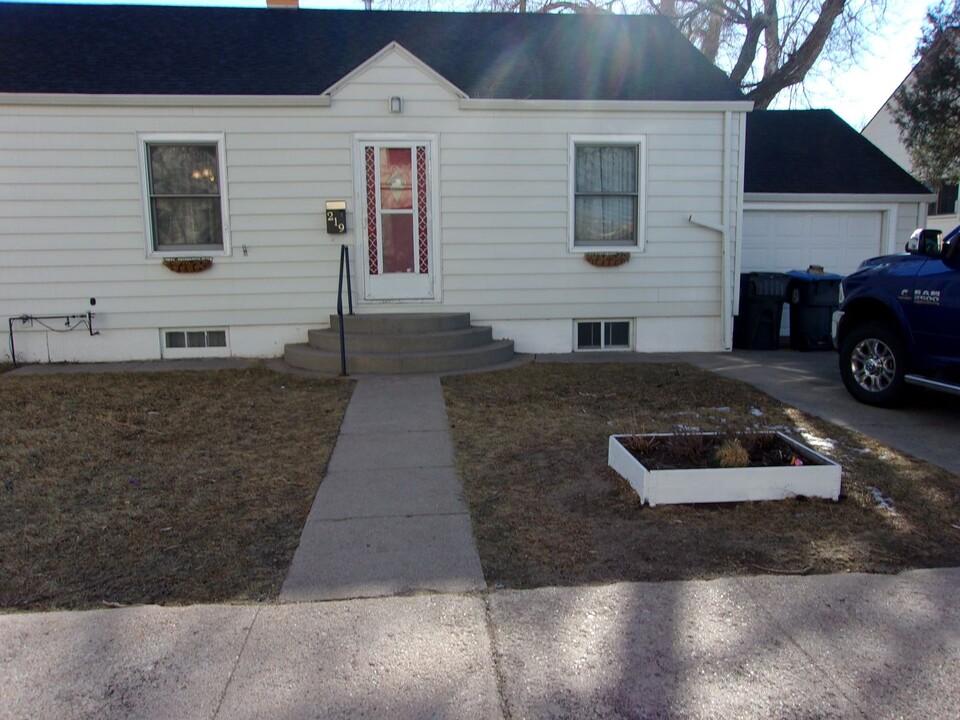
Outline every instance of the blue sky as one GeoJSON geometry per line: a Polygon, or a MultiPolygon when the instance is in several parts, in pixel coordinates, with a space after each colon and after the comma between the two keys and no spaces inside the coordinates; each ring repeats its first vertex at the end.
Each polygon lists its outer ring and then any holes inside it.
{"type": "MultiPolygon", "coordinates": [[[[832,109],[858,130],[864,126],[904,79],[914,64],[913,54],[920,34],[928,3],[923,0],[887,0],[887,11],[882,31],[871,39],[857,68],[838,68],[822,63],[806,84],[806,103],[811,107],[832,109]]],[[[224,5],[246,7],[262,7],[267,0],[119,0],[124,4],[179,5],[224,5]]],[[[302,8],[334,8],[363,9],[363,0],[299,0],[302,8]]],[[[432,0],[430,5],[434,10],[463,9],[472,4],[469,0],[432,0]]],[[[115,0],[62,0],[90,4],[120,4],[115,0]]],[[[783,97],[774,107],[787,107],[789,101],[783,97]]]]}

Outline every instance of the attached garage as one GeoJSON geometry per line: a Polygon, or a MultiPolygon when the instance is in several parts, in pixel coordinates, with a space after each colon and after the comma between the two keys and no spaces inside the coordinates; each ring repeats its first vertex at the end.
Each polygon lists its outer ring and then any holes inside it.
{"type": "Polygon", "coordinates": [[[932,193],[830,110],[805,110],[801,111],[758,111],[747,115],[741,272],[766,271],[780,272],[820,265],[828,273],[849,274],[866,258],[901,250],[912,231],[926,220],[926,205],[933,197],[932,193]]]}
{"type": "Polygon", "coordinates": [[[778,209],[751,208],[745,212],[744,221],[742,272],[795,269],[804,269],[812,265],[822,266],[827,272],[845,275],[853,271],[863,259],[885,253],[884,225],[889,223],[889,210],[843,210],[830,208],[798,210],[795,205],[785,205],[778,209]]]}

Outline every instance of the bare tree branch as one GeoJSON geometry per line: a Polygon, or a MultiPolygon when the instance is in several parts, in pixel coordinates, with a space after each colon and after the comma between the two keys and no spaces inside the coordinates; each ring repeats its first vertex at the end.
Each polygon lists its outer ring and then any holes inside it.
{"type": "Polygon", "coordinates": [[[771,75],[765,76],[747,96],[759,110],[767,108],[779,92],[786,88],[801,82],[820,55],[833,27],[834,22],[843,10],[847,0],[824,0],[819,16],[804,40],[797,49],[778,70],[771,75]]]}
{"type": "Polygon", "coordinates": [[[764,78],[773,75],[777,70],[782,53],[779,23],[779,14],[776,0],[765,0],[764,7],[764,13],[766,20],[764,31],[764,42],[766,53],[764,65],[764,78]]]}
{"type": "Polygon", "coordinates": [[[736,64],[730,74],[730,80],[743,87],[745,77],[755,61],[760,37],[766,28],[768,23],[767,16],[758,13],[752,20],[749,26],[736,64]]]}

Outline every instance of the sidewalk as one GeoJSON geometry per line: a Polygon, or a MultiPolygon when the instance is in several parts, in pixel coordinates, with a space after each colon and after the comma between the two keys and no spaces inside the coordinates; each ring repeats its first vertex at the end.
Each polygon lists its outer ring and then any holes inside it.
{"type": "Polygon", "coordinates": [[[459,481],[438,377],[360,377],[278,604],[127,608],[85,612],[0,614],[0,719],[75,718],[425,718],[956,718],[960,710],[960,569],[922,570],[895,576],[861,575],[736,578],[689,582],[637,583],[515,591],[486,589],[459,481]]]}
{"type": "Polygon", "coordinates": [[[950,718],[960,717],[960,570],[923,570],[892,576],[774,577],[453,594],[252,606],[145,607],[74,613],[0,615],[0,718],[194,719],[455,718],[950,718]]]}

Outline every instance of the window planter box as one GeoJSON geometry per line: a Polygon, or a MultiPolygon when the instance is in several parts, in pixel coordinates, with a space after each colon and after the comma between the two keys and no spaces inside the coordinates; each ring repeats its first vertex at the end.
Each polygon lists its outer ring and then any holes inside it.
{"type": "MultiPolygon", "coordinates": [[[[641,502],[649,505],[691,503],[712,503],[786,499],[798,496],[825,498],[836,501],[839,497],[841,478],[841,466],[799,442],[780,433],[773,433],[791,447],[803,464],[761,467],[649,470],[620,441],[632,436],[610,436],[608,448],[608,465],[629,482],[640,497],[641,502]]],[[[667,436],[672,434],[662,433],[652,435],[667,436]]]]}
{"type": "Polygon", "coordinates": [[[631,256],[629,252],[589,252],[584,254],[584,259],[590,264],[599,267],[614,267],[622,265],[629,261],[631,256]]]}
{"type": "Polygon", "coordinates": [[[204,271],[212,266],[212,260],[207,257],[189,257],[187,258],[166,258],[162,260],[163,265],[172,271],[178,273],[195,273],[204,271]]]}

